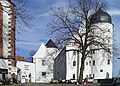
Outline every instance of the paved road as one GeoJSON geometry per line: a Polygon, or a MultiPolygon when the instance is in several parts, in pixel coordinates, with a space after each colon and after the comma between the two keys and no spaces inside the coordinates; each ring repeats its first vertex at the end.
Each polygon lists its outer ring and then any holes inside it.
{"type": "Polygon", "coordinates": [[[112,84],[110,83],[104,83],[100,84],[96,84],[92,85],[94,84],[84,85],[80,85],[68,84],[23,84],[23,86],[112,86],[112,84]]]}
{"type": "Polygon", "coordinates": [[[75,86],[77,85],[71,84],[23,84],[23,86],[75,86]]]}

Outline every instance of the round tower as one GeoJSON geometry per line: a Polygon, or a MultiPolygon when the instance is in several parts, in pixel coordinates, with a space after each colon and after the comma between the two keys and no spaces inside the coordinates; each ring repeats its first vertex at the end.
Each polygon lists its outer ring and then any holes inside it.
{"type": "MultiPolygon", "coordinates": [[[[111,53],[112,53],[112,43],[113,45],[112,41],[113,39],[112,34],[113,30],[113,26],[112,22],[111,17],[107,12],[101,10],[97,11],[92,17],[91,15],[90,23],[93,27],[91,28],[95,28],[94,33],[95,34],[96,34],[102,38],[102,41],[101,39],[99,40],[98,38],[99,42],[106,44],[104,45],[108,47],[105,48],[109,50],[107,51],[111,51],[111,53]]],[[[93,75],[92,73],[94,79],[101,79],[112,78],[112,56],[113,55],[108,53],[103,50],[97,50],[99,51],[95,51],[92,56],[93,63],[92,67],[92,71],[93,75]]],[[[96,46],[92,46],[92,48],[95,48],[96,46]]],[[[97,47],[101,48],[101,46],[97,46],[97,47]]]]}

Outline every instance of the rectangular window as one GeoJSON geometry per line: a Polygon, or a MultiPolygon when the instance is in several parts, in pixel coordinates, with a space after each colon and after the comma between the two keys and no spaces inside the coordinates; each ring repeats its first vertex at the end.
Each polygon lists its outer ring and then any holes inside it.
{"type": "Polygon", "coordinates": [[[93,75],[93,79],[95,77],[94,73],[93,75]]]}
{"type": "Polygon", "coordinates": [[[91,66],[91,61],[89,61],[89,66],[91,66]]]}
{"type": "Polygon", "coordinates": [[[46,72],[42,72],[42,77],[46,77],[46,72]]]}
{"type": "Polygon", "coordinates": [[[93,66],[95,66],[95,60],[93,60],[93,66]]]}
{"type": "Polygon", "coordinates": [[[73,74],[73,79],[75,79],[75,74],[73,74]]]}
{"type": "Polygon", "coordinates": [[[95,54],[95,50],[93,50],[93,54],[95,54]]]}
{"type": "Polygon", "coordinates": [[[86,65],[88,65],[88,62],[86,62],[86,65]]]}
{"type": "Polygon", "coordinates": [[[110,65],[110,59],[108,59],[108,65],[110,65]]]}
{"type": "Polygon", "coordinates": [[[76,55],[76,51],[73,51],[73,55],[76,55]]]}
{"type": "Polygon", "coordinates": [[[73,61],[73,66],[76,66],[76,61],[73,61]]]}
{"type": "Polygon", "coordinates": [[[59,71],[58,74],[59,76],[59,71]]]}
{"type": "Polygon", "coordinates": [[[45,66],[46,65],[45,60],[42,60],[42,65],[45,66]]]}

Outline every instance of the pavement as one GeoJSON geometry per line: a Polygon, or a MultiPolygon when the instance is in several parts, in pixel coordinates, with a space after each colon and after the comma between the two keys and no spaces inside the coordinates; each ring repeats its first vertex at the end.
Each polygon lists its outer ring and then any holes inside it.
{"type": "Polygon", "coordinates": [[[0,85],[1,86],[114,86],[110,83],[100,83],[92,84],[82,85],[68,84],[50,84],[36,83],[24,83],[26,84],[19,83],[19,84],[5,85],[0,85]]]}
{"type": "Polygon", "coordinates": [[[81,85],[68,84],[47,84],[35,83],[29,83],[27,84],[23,84],[23,86],[113,86],[112,83],[99,83],[93,84],[81,85]]]}

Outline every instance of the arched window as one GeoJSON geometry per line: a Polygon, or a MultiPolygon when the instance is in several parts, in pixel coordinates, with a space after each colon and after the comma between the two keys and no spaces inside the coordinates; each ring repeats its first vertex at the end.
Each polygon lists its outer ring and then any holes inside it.
{"type": "Polygon", "coordinates": [[[73,66],[76,66],[76,61],[73,61],[73,66]]]}

